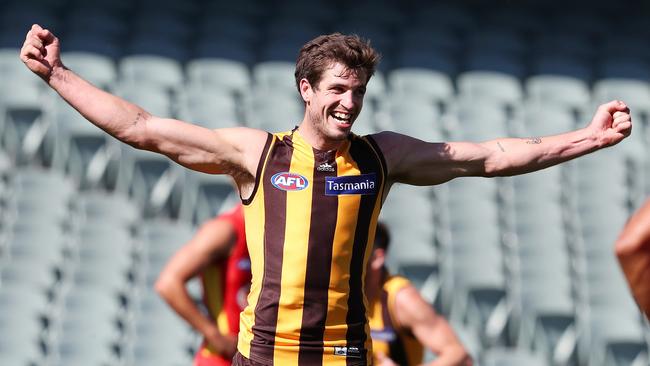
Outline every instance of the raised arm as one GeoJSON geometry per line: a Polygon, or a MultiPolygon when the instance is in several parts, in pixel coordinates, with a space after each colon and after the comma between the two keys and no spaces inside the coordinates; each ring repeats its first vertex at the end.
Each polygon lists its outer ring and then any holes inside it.
{"type": "Polygon", "coordinates": [[[650,199],[648,199],[638,211],[634,213],[623,229],[615,245],[615,252],[631,290],[634,298],[647,318],[650,319],[650,199]]]}
{"type": "Polygon", "coordinates": [[[418,340],[422,344],[438,357],[427,365],[431,366],[472,366],[472,360],[470,356],[455,334],[448,322],[442,317],[435,313],[431,306],[424,300],[413,286],[406,286],[397,293],[395,300],[395,314],[400,327],[404,328],[410,331],[418,340]]]}
{"type": "Polygon", "coordinates": [[[92,85],[64,66],[59,54],[59,40],[54,34],[38,25],[33,25],[27,36],[20,53],[20,58],[30,70],[40,77],[68,103],[92,123],[118,139],[136,148],[160,153],[189,168],[208,173],[221,173],[230,174],[240,179],[248,175],[252,178],[267,135],[264,131],[242,128],[211,130],[195,125],[172,119],[166,119],[153,116],[142,108],[92,85]]]}
{"type": "Polygon", "coordinates": [[[235,242],[235,230],[229,221],[221,219],[212,219],[201,227],[193,238],[180,249],[169,261],[161,272],[155,284],[155,289],[162,298],[184,319],[205,338],[215,351],[226,358],[231,358],[236,350],[236,338],[220,332],[215,321],[202,313],[191,298],[185,284],[192,278],[198,275],[203,269],[214,261],[226,258],[235,242]]]}
{"type": "Polygon", "coordinates": [[[464,142],[432,143],[426,142],[407,136],[391,132],[383,132],[373,136],[384,153],[388,166],[391,181],[417,185],[432,185],[442,183],[461,176],[483,176],[487,177],[516,175],[543,169],[618,143],[631,133],[632,123],[628,108],[623,102],[613,101],[599,106],[591,122],[587,127],[555,136],[527,138],[501,138],[480,143],[464,142]]]}

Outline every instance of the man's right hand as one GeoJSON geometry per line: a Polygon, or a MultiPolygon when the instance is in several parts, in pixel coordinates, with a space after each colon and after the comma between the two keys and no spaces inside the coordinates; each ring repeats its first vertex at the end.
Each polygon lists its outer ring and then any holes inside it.
{"type": "Polygon", "coordinates": [[[60,51],[58,38],[48,30],[42,28],[39,24],[34,24],[29,32],[27,33],[26,38],[20,53],[20,58],[30,70],[47,82],[48,82],[57,67],[63,67],[60,57],[60,51]]]}

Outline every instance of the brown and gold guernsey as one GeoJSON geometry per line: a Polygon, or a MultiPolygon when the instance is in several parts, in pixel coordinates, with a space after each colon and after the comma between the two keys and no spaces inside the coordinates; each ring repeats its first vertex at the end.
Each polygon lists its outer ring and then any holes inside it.
{"type": "Polygon", "coordinates": [[[258,168],[256,186],[250,198],[244,201],[247,239],[251,259],[252,283],[247,306],[240,318],[239,353],[253,361],[267,365],[371,365],[372,343],[366,315],[367,303],[362,289],[366,263],[371,252],[386,179],[386,166],[382,155],[371,138],[351,135],[338,150],[322,151],[312,148],[296,130],[269,136],[258,168]]]}
{"type": "Polygon", "coordinates": [[[376,353],[380,352],[392,359],[397,364],[403,366],[408,366],[421,364],[423,360],[424,350],[422,345],[411,333],[401,328],[395,317],[395,299],[398,292],[410,283],[407,279],[399,276],[388,276],[384,282],[379,297],[372,302],[369,313],[369,319],[373,344],[373,349],[376,353]]]}

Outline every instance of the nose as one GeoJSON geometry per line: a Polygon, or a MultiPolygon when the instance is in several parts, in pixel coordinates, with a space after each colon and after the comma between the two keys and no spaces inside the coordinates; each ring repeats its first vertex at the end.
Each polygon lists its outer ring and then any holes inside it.
{"type": "Polygon", "coordinates": [[[341,96],[340,105],[349,110],[353,109],[356,103],[355,98],[353,91],[349,90],[344,93],[341,96]]]}

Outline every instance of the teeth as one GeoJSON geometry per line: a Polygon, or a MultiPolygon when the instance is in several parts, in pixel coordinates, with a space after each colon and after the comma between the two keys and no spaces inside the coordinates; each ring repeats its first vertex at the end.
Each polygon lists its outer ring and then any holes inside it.
{"type": "Polygon", "coordinates": [[[348,121],[350,119],[350,115],[345,113],[338,112],[334,112],[332,115],[336,118],[340,120],[348,121]]]}

